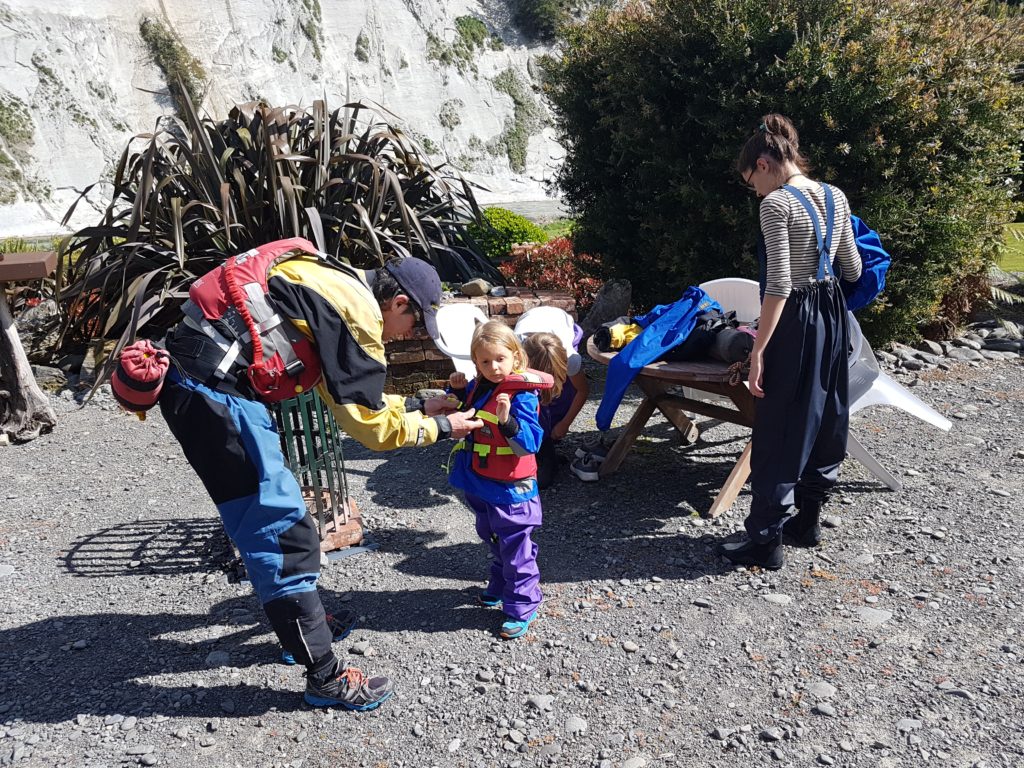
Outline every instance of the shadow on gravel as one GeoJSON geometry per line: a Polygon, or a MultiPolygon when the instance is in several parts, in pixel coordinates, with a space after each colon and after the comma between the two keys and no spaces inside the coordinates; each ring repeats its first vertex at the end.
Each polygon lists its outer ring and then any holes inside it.
{"type": "MultiPolygon", "coordinates": [[[[0,632],[0,690],[9,708],[0,717],[0,722],[16,718],[26,722],[50,723],[72,721],[77,715],[104,716],[113,714],[142,716],[225,717],[261,714],[275,708],[284,711],[305,707],[300,696],[303,683],[300,671],[278,664],[279,647],[266,641],[271,632],[254,597],[242,596],[219,603],[207,614],[163,613],[150,614],[106,613],[51,618],[0,632]],[[277,678],[273,688],[260,688],[228,681],[226,667],[219,673],[206,664],[211,651],[227,651],[230,661],[211,661],[210,666],[236,667],[269,664],[267,679],[277,678]],[[214,636],[201,641],[183,634],[197,632],[214,636]]],[[[172,602],[173,595],[158,598],[172,602]]]]}
{"type": "Polygon", "coordinates": [[[230,545],[219,518],[213,517],[206,519],[147,519],[112,526],[88,535],[74,542],[62,559],[65,569],[74,576],[101,578],[121,576],[143,573],[177,575],[210,569],[210,562],[229,561],[233,556],[230,545]]]}

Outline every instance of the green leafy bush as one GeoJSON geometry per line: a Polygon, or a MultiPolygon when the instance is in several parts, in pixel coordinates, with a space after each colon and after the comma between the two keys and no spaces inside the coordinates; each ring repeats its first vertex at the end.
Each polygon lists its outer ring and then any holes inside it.
{"type": "Polygon", "coordinates": [[[569,18],[569,3],[564,0],[513,0],[510,4],[513,21],[520,30],[531,37],[539,40],[550,41],[554,39],[559,29],[569,18]]]}
{"type": "Polygon", "coordinates": [[[142,18],[139,28],[141,37],[146,44],[156,64],[164,74],[179,114],[184,114],[186,96],[196,107],[200,104],[207,81],[207,74],[199,61],[186,49],[163,23],[154,18],[142,18]]]}
{"type": "Polygon", "coordinates": [[[510,253],[513,245],[524,243],[544,243],[549,239],[543,230],[524,217],[504,208],[492,207],[483,210],[483,224],[469,224],[468,233],[480,247],[485,256],[492,260],[506,258],[510,253]]]}
{"type": "Polygon", "coordinates": [[[602,254],[613,271],[633,281],[636,299],[644,303],[674,298],[687,285],[726,275],[756,276],[757,201],[743,186],[733,165],[739,149],[763,113],[776,110],[794,118],[818,178],[836,184],[848,194],[854,211],[878,231],[894,258],[884,298],[863,314],[875,341],[909,337],[942,313],[943,302],[984,272],[997,256],[1003,224],[1013,218],[1015,183],[1024,119],[1024,86],[1012,78],[1014,66],[1024,59],[1024,31],[1020,17],[988,13],[988,2],[920,3],[913,0],[864,0],[855,4],[813,0],[663,0],[657,3],[628,3],[619,13],[599,9],[586,23],[567,28],[563,57],[547,64],[546,84],[567,156],[559,181],[577,220],[575,243],[582,250],[602,254]]]}

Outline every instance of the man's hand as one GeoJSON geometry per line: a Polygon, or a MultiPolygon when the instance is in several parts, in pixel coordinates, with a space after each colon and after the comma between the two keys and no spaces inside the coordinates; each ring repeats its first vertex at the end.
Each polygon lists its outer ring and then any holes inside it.
{"type": "Polygon", "coordinates": [[[508,393],[501,393],[495,398],[496,406],[496,416],[500,424],[504,424],[508,422],[511,410],[511,400],[508,393]]]}
{"type": "Polygon", "coordinates": [[[466,375],[462,372],[456,371],[451,374],[448,381],[451,388],[457,390],[465,389],[468,383],[466,375]]]}
{"type": "Polygon", "coordinates": [[[484,427],[484,422],[479,419],[474,419],[475,409],[463,412],[454,412],[446,416],[451,427],[451,437],[454,439],[460,439],[465,437],[470,434],[473,430],[484,427]]]}
{"type": "Polygon", "coordinates": [[[459,406],[457,399],[439,396],[430,398],[424,401],[424,411],[427,416],[446,415],[458,410],[459,406]]]}

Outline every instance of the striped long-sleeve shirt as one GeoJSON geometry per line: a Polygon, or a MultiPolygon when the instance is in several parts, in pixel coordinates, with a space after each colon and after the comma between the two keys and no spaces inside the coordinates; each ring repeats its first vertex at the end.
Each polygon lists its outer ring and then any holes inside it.
{"type": "MultiPolygon", "coordinates": [[[[817,243],[812,222],[802,204],[781,187],[767,195],[761,203],[759,212],[761,229],[765,240],[767,256],[767,282],[765,295],[788,297],[792,290],[806,285],[816,279],[818,266],[817,243]]],[[[861,260],[855,244],[850,218],[850,208],[845,193],[832,186],[835,202],[835,215],[830,257],[834,260],[838,256],[842,279],[853,282],[861,275],[861,260]]],[[[823,236],[825,231],[825,196],[821,185],[812,183],[806,186],[794,185],[807,196],[819,213],[819,220],[823,236]]]]}

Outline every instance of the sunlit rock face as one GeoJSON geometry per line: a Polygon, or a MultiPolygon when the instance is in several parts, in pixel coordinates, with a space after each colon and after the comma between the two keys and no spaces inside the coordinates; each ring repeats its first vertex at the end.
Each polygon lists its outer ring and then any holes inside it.
{"type": "Polygon", "coordinates": [[[482,202],[543,199],[562,156],[537,86],[539,59],[548,49],[525,43],[512,26],[503,0],[143,0],[0,0],[0,237],[44,235],[61,231],[60,221],[81,191],[94,184],[91,194],[76,209],[71,226],[92,223],[110,195],[109,182],[128,139],[166,123],[177,111],[162,62],[184,63],[195,76],[202,111],[221,118],[235,102],[262,99],[276,105],[307,105],[324,96],[332,109],[350,100],[370,100],[390,109],[438,162],[446,160],[483,188],[477,195],[482,202]],[[171,46],[142,33],[145,19],[171,46]]]}

